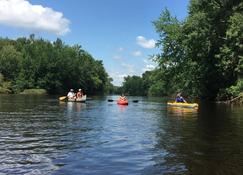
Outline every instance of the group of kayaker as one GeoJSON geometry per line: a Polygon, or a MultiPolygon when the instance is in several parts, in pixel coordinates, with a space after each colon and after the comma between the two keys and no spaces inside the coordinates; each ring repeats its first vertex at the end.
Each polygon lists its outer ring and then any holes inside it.
{"type": "MultiPolygon", "coordinates": [[[[84,95],[83,91],[81,90],[83,89],[78,89],[78,91],[76,94],[73,89],[70,89],[70,90],[67,95],[68,99],[75,99],[82,98],[84,95]]],[[[178,103],[187,103],[187,102],[181,95],[181,93],[178,93],[175,99],[175,102],[178,103]]],[[[122,93],[118,100],[119,101],[127,101],[127,99],[123,93],[122,93]]]]}
{"type": "MultiPolygon", "coordinates": [[[[181,96],[181,93],[178,93],[175,99],[175,102],[180,103],[187,103],[185,99],[181,96]]],[[[126,100],[126,96],[125,98],[124,94],[120,94],[122,95],[119,97],[119,100],[126,100]]]]}
{"type": "Polygon", "coordinates": [[[68,98],[71,99],[82,98],[82,97],[84,94],[82,90],[83,89],[78,89],[78,91],[76,94],[73,89],[70,89],[70,90],[67,95],[68,98]]]}
{"type": "MultiPolygon", "coordinates": [[[[79,99],[82,99],[83,95],[84,96],[86,97],[83,92],[82,89],[78,89],[77,93],[75,93],[73,89],[70,89],[70,90],[67,95],[66,97],[70,100],[74,100],[75,101],[79,99]]],[[[180,92],[178,93],[177,94],[175,99],[175,103],[187,103],[187,101],[182,97],[180,92]]],[[[128,101],[124,94],[122,93],[119,98],[118,101],[118,103],[127,104],[128,104],[128,101]]],[[[63,98],[64,97],[60,97],[59,100],[61,100],[65,99],[65,97],[63,98]]]]}

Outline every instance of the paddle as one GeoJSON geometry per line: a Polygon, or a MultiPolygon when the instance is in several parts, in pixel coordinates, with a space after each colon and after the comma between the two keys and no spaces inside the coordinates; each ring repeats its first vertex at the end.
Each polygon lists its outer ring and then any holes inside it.
{"type": "MultiPolygon", "coordinates": [[[[110,99],[106,100],[109,102],[113,102],[115,100],[110,99]]],[[[138,103],[139,100],[134,100],[131,102],[138,103]]]]}
{"type": "Polygon", "coordinates": [[[62,101],[66,99],[67,97],[68,96],[63,96],[58,98],[60,99],[58,100],[62,101]]]}

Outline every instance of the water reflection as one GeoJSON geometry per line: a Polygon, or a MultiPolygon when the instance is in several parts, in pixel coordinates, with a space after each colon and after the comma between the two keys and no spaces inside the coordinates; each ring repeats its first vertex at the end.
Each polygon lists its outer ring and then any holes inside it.
{"type": "Polygon", "coordinates": [[[167,108],[167,120],[158,120],[159,128],[156,133],[157,144],[155,146],[159,153],[154,157],[155,165],[151,170],[152,174],[229,174],[241,174],[243,167],[243,162],[237,162],[237,160],[242,160],[243,154],[240,147],[243,146],[243,137],[242,135],[243,127],[242,123],[238,123],[237,120],[238,116],[233,114],[230,107],[211,104],[202,105],[198,111],[181,109],[167,108]],[[183,118],[180,116],[198,116],[196,117],[187,117],[183,118]],[[170,117],[175,115],[179,118],[170,117]]]}
{"type": "Polygon", "coordinates": [[[117,105],[119,109],[120,112],[124,112],[128,106],[129,105],[117,105]]]}
{"type": "Polygon", "coordinates": [[[240,174],[243,170],[243,126],[242,107],[235,108],[210,104],[202,104],[198,110],[185,108],[170,108],[160,99],[152,99],[133,97],[139,99],[139,103],[131,103],[127,106],[121,106],[113,102],[107,102],[106,98],[98,97],[86,103],[60,102],[54,97],[40,97],[8,96],[0,97],[0,174],[107,174],[224,174],[240,174]]]}
{"type": "Polygon", "coordinates": [[[81,112],[82,110],[86,108],[86,103],[71,102],[67,102],[64,104],[60,104],[62,105],[66,105],[67,107],[67,113],[77,112],[81,112]]]}
{"type": "Polygon", "coordinates": [[[179,117],[193,116],[197,116],[198,112],[198,108],[191,108],[177,107],[169,106],[167,107],[167,111],[170,115],[181,116],[179,117]]]}

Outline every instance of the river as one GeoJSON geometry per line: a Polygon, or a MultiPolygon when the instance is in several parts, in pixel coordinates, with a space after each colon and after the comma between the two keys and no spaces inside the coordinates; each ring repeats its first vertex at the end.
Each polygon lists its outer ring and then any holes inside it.
{"type": "Polygon", "coordinates": [[[199,110],[175,108],[167,108],[166,99],[160,98],[128,97],[130,102],[128,106],[120,106],[113,102],[107,102],[108,99],[117,99],[117,96],[93,97],[85,103],[59,102],[57,97],[49,96],[0,95],[0,174],[30,174],[37,175],[52,174],[57,175],[62,174],[69,175],[83,174],[96,175],[127,175],[140,174],[144,175],[175,174],[241,174],[243,170],[243,107],[237,106],[218,105],[211,103],[204,104],[200,103],[199,110]],[[138,99],[138,103],[131,102],[138,99]]]}

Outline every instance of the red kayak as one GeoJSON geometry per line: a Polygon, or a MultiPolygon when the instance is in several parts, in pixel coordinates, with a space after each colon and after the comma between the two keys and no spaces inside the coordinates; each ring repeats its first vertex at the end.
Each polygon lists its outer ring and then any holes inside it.
{"type": "Polygon", "coordinates": [[[128,100],[125,100],[119,99],[117,102],[118,105],[128,105],[128,100]]]}

